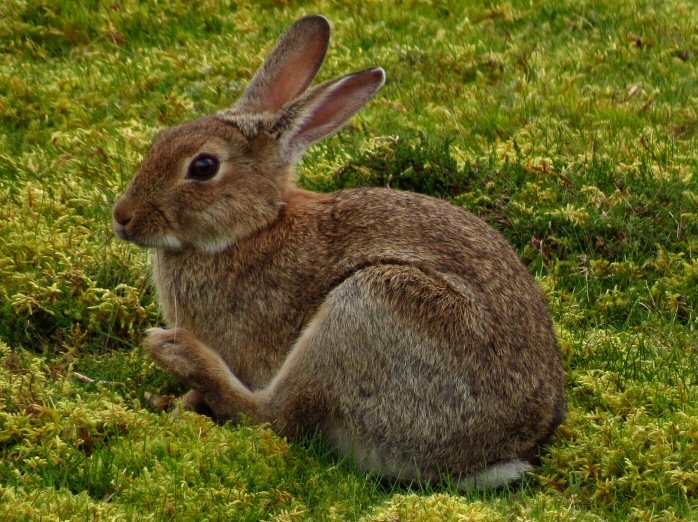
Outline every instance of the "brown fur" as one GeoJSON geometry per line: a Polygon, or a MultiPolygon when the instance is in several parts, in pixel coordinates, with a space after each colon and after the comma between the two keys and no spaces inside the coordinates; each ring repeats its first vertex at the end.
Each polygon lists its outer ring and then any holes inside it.
{"type": "Polygon", "coordinates": [[[377,68],[346,76],[302,94],[322,61],[329,32],[323,17],[307,17],[291,27],[234,108],[172,129],[159,137],[113,214],[116,234],[147,247],[155,247],[153,276],[169,330],[153,329],[145,344],[153,359],[191,387],[182,404],[225,421],[243,413],[293,437],[320,429],[341,454],[353,454],[360,466],[386,476],[431,481],[448,472],[463,479],[463,487],[496,485],[520,475],[565,416],[562,363],[547,307],[533,280],[503,237],[475,216],[434,198],[384,189],[358,189],[320,195],[293,186],[293,165],[306,146],[335,131],[382,86],[383,72],[377,68]],[[221,170],[209,182],[187,179],[187,165],[200,151],[217,155],[221,170]],[[306,64],[297,65],[305,45],[314,49],[306,64]],[[266,92],[278,79],[281,74],[290,87],[266,92]],[[300,66],[297,79],[286,77],[300,66]]]}

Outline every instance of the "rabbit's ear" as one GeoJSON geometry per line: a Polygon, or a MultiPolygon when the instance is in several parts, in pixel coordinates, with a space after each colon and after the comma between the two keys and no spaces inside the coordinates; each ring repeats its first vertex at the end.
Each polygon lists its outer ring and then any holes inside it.
{"type": "Polygon", "coordinates": [[[234,110],[250,112],[276,111],[289,101],[302,94],[315,77],[325,57],[330,37],[330,25],[326,18],[319,15],[305,16],[296,22],[283,34],[278,43],[254,77],[241,98],[234,106],[234,110]]]}
{"type": "Polygon", "coordinates": [[[278,122],[276,130],[290,157],[294,160],[310,145],[336,132],[364,105],[370,100],[385,82],[385,71],[381,68],[373,68],[347,75],[319,86],[302,98],[290,105],[284,112],[278,122]]]}

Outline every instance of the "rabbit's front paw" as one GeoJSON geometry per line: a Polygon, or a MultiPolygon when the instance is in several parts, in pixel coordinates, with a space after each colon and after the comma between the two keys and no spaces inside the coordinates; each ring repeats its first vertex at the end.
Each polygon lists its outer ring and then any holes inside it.
{"type": "Polygon", "coordinates": [[[202,354],[206,349],[191,332],[182,328],[165,329],[159,328],[150,328],[144,342],[145,349],[157,364],[176,378],[186,383],[190,383],[202,370],[202,354]]]}
{"type": "Polygon", "coordinates": [[[175,418],[180,417],[183,412],[193,412],[211,417],[214,416],[211,409],[205,401],[205,396],[199,391],[195,389],[191,389],[178,399],[174,408],[170,413],[171,418],[175,418]]]}

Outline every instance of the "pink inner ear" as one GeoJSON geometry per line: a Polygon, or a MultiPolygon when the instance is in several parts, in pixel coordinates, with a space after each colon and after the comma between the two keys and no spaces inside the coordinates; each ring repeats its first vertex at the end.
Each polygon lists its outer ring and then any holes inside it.
{"type": "Polygon", "coordinates": [[[304,120],[294,134],[294,141],[300,139],[309,143],[316,141],[334,132],[340,127],[368,101],[382,83],[384,74],[380,68],[370,71],[359,73],[341,80],[311,112],[308,118],[304,120]]]}
{"type": "MultiPolygon", "coordinates": [[[[317,68],[313,67],[317,49],[308,50],[307,54],[297,54],[289,58],[276,72],[270,83],[268,90],[259,102],[259,111],[275,111],[279,109],[289,100],[291,100],[303,92],[313,79],[317,68]],[[310,60],[308,56],[314,56],[310,60]]],[[[319,47],[316,44],[312,47],[319,47]]]]}
{"type": "Polygon", "coordinates": [[[296,50],[289,56],[282,63],[267,80],[269,86],[259,101],[258,110],[263,111],[267,110],[274,111],[278,110],[286,103],[301,94],[313,80],[323,59],[326,49],[326,42],[319,40],[310,42],[301,49],[296,50]]]}

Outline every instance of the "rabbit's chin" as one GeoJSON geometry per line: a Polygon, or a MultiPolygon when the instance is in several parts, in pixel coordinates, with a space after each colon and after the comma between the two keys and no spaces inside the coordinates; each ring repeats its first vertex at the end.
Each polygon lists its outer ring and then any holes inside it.
{"type": "Polygon", "coordinates": [[[174,252],[181,252],[187,250],[192,250],[207,254],[215,254],[223,251],[231,245],[231,240],[224,238],[206,239],[204,238],[193,241],[185,241],[172,234],[167,234],[159,237],[142,240],[130,240],[141,247],[150,248],[161,249],[174,252]]]}
{"type": "Polygon", "coordinates": [[[140,247],[145,248],[162,249],[174,251],[182,251],[188,247],[177,237],[171,234],[161,235],[163,236],[145,238],[141,237],[126,237],[120,234],[116,234],[122,239],[124,239],[140,247]]]}

